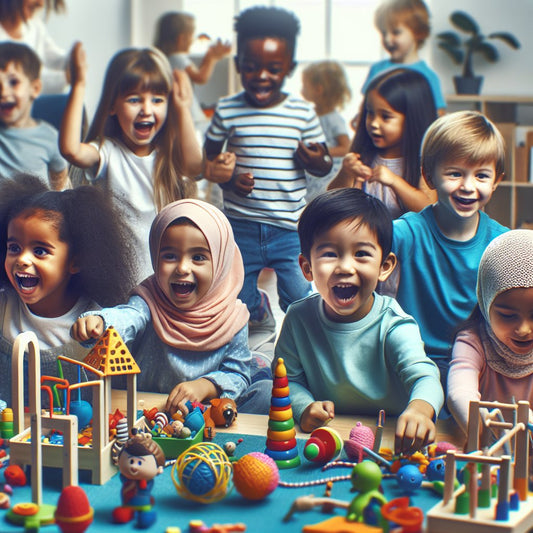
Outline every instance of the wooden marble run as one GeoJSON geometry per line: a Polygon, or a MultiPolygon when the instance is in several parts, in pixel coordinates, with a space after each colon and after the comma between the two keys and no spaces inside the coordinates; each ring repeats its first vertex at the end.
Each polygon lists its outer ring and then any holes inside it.
{"type": "MultiPolygon", "coordinates": [[[[37,338],[33,332],[21,333],[16,339],[13,350],[12,367],[12,379],[13,383],[12,400],[15,436],[10,439],[10,459],[13,464],[26,465],[30,464],[63,468],[73,460],[70,470],[76,472],[73,484],[77,484],[77,469],[90,470],[92,484],[105,484],[117,471],[110,458],[113,442],[109,440],[107,424],[111,410],[111,376],[127,374],[127,408],[128,428],[132,428],[136,421],[136,375],[141,372],[117,331],[109,327],[82,362],[62,356],[58,357],[61,361],[80,366],[95,376],[94,380],[80,384],[73,384],[69,388],[88,387],[92,388],[92,444],[88,446],[77,446],[77,417],[68,414],[68,407],[65,415],[48,412],[41,414],[41,390],[40,355],[37,338]],[[75,429],[74,443],[65,441],[65,445],[42,443],[42,453],[34,448],[34,444],[42,433],[42,427],[62,431],[68,419],[75,429]],[[29,381],[30,427],[25,427],[24,418],[24,386],[23,363],[25,350],[28,352],[29,381]]],[[[34,490],[33,473],[41,468],[32,468],[32,491],[34,490]]]]}
{"type": "Polygon", "coordinates": [[[528,488],[529,443],[528,436],[529,402],[521,401],[515,404],[492,402],[473,401],[470,405],[467,443],[465,454],[452,450],[448,451],[445,460],[445,478],[443,500],[427,513],[427,530],[433,533],[448,533],[453,529],[454,533],[476,533],[480,531],[491,533],[524,533],[533,528],[533,498],[529,497],[528,488]],[[454,483],[457,471],[457,461],[465,462],[469,480],[454,491],[454,483]],[[495,505],[491,498],[494,471],[497,471],[497,495],[495,505]],[[497,440],[489,445],[488,434],[498,434],[497,440]],[[504,447],[508,449],[501,455],[497,455],[504,447]]]}

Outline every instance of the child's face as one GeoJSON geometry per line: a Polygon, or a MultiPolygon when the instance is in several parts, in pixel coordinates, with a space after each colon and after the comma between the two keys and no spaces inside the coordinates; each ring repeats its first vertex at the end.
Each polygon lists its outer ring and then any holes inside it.
{"type": "Polygon", "coordinates": [[[60,240],[58,229],[50,221],[43,218],[37,213],[29,216],[26,211],[11,220],[8,225],[7,246],[5,268],[9,280],[19,296],[34,314],[45,317],[56,317],[61,316],[69,310],[75,302],[75,298],[67,292],[70,277],[79,270],[70,256],[68,244],[60,240]]]}
{"type": "Polygon", "coordinates": [[[383,46],[390,55],[391,61],[395,63],[409,63],[414,61],[419,58],[417,54],[418,46],[416,37],[410,28],[401,22],[396,22],[381,32],[383,46]]]}
{"type": "Polygon", "coordinates": [[[326,315],[332,320],[338,322],[355,322],[367,315],[372,307],[374,299],[373,292],[376,288],[378,281],[386,280],[394,268],[397,260],[392,253],[382,263],[382,250],[373,231],[359,219],[343,221],[317,236],[310,252],[309,260],[300,255],[300,265],[307,280],[314,281],[316,287],[323,299],[326,315]]]}
{"type": "Polygon", "coordinates": [[[140,456],[130,455],[125,449],[119,456],[118,465],[118,469],[123,476],[131,480],[144,480],[149,481],[155,478],[160,473],[160,469],[153,454],[140,456]]]}
{"type": "Polygon", "coordinates": [[[177,52],[188,52],[194,41],[195,31],[194,26],[190,31],[184,32],[179,35],[177,41],[177,52]]]}
{"type": "Polygon", "coordinates": [[[290,51],[284,38],[263,38],[251,39],[245,42],[236,60],[236,67],[241,77],[241,82],[249,102],[252,106],[264,108],[276,105],[282,101],[284,96],[281,90],[286,76],[290,75],[294,67],[290,51]]]}
{"type": "Polygon", "coordinates": [[[23,67],[13,62],[9,62],[4,70],[0,70],[0,121],[4,126],[22,128],[31,126],[33,122],[31,115],[33,100],[40,94],[41,84],[40,80],[31,81],[25,73],[23,67]]]}
{"type": "Polygon", "coordinates": [[[154,139],[164,125],[167,116],[168,106],[168,94],[156,94],[151,91],[135,91],[128,94],[117,96],[110,114],[117,117],[122,133],[122,140],[130,150],[139,156],[149,155],[153,149],[153,144],[154,139]]]}
{"type": "Polygon", "coordinates": [[[163,234],[160,245],[156,276],[159,285],[166,296],[179,310],[190,310],[207,293],[213,282],[213,267],[210,249],[205,237],[197,227],[185,224],[168,226],[163,234]]]}
{"type": "Polygon", "coordinates": [[[495,161],[477,164],[470,164],[465,161],[445,161],[437,164],[431,176],[424,174],[429,185],[437,191],[438,203],[451,220],[465,220],[477,216],[479,210],[483,209],[489,201],[501,178],[496,174],[495,161]]]}
{"type": "Polygon", "coordinates": [[[377,90],[371,90],[368,94],[366,100],[366,129],[368,134],[371,138],[374,145],[378,150],[381,156],[387,158],[397,158],[402,156],[402,140],[404,131],[405,115],[392,108],[387,101],[379,94],[377,90]]]}
{"type": "Polygon", "coordinates": [[[499,294],[494,300],[489,311],[489,318],[491,327],[497,338],[515,353],[525,355],[529,353],[533,350],[533,288],[514,288],[499,294]]]}

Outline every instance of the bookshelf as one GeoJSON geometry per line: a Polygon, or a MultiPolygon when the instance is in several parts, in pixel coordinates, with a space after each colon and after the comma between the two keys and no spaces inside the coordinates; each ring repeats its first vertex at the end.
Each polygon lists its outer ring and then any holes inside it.
{"type": "Polygon", "coordinates": [[[533,96],[491,95],[448,95],[446,99],[449,112],[465,109],[470,109],[480,111],[493,121],[498,127],[505,139],[506,145],[506,174],[486,208],[487,214],[499,222],[511,228],[528,227],[533,227],[533,178],[530,174],[530,155],[533,144],[533,121],[521,122],[519,112],[523,106],[533,106],[533,96]],[[529,126],[531,133],[526,134],[523,146],[517,146],[517,130],[518,126],[529,126]]]}

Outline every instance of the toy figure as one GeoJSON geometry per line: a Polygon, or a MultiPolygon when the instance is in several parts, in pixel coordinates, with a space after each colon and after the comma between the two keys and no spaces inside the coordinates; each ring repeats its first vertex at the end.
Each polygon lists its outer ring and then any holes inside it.
{"type": "Polygon", "coordinates": [[[215,426],[230,427],[237,417],[237,407],[235,401],[230,398],[223,397],[225,398],[214,398],[210,400],[210,405],[203,413],[205,423],[204,434],[204,438],[209,439],[213,438],[215,435],[215,426]]]}
{"type": "Polygon", "coordinates": [[[153,479],[162,472],[165,464],[165,456],[163,451],[157,443],[152,440],[151,434],[138,432],[135,428],[131,430],[132,435],[120,452],[118,459],[118,466],[122,483],[121,495],[122,505],[113,510],[113,522],[118,523],[126,523],[136,518],[136,526],[143,529],[150,527],[156,521],[156,515],[152,508],[154,501],[151,493],[153,486],[153,479]]]}
{"type": "Polygon", "coordinates": [[[365,460],[355,466],[351,474],[352,486],[352,491],[359,492],[350,504],[348,509],[347,520],[352,521],[362,522],[364,510],[373,498],[385,505],[387,501],[383,494],[378,490],[381,482],[382,476],[381,470],[377,464],[369,460],[365,460]]]}

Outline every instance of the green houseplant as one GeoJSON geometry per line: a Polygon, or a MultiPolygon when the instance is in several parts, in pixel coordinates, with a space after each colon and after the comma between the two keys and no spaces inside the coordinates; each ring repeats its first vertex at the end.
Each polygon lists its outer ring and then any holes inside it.
{"type": "Polygon", "coordinates": [[[474,75],[472,62],[474,53],[479,53],[488,61],[493,63],[499,60],[499,54],[497,48],[487,40],[492,39],[499,39],[514,49],[520,48],[520,42],[509,32],[499,32],[483,35],[476,21],[467,13],[460,11],[455,11],[449,16],[452,25],[469,36],[463,39],[454,31],[448,31],[437,34],[439,41],[438,46],[446,52],[456,64],[462,64],[462,76],[453,76],[457,94],[479,94],[483,77],[474,75]]]}

